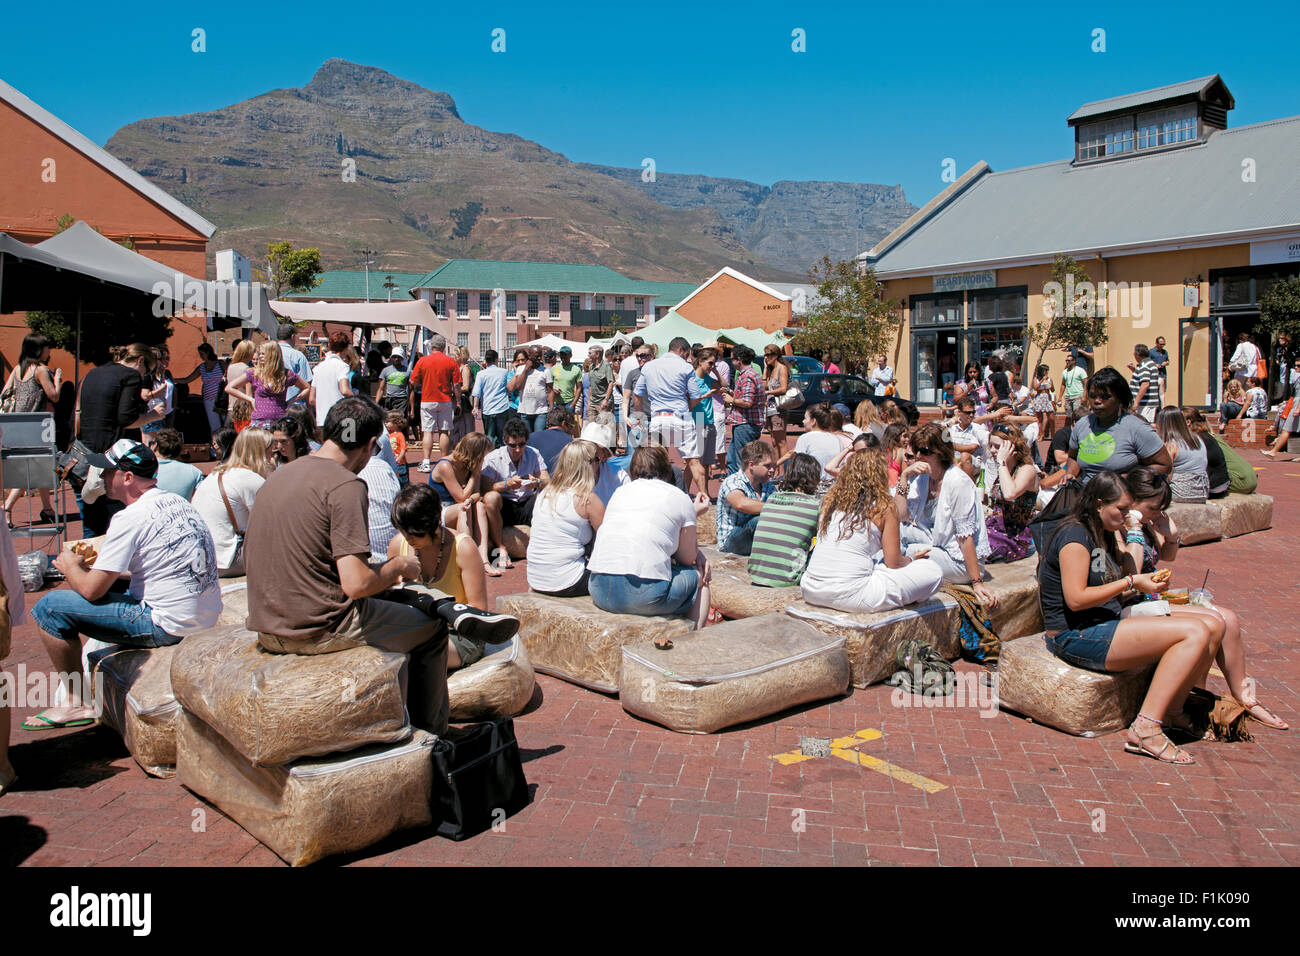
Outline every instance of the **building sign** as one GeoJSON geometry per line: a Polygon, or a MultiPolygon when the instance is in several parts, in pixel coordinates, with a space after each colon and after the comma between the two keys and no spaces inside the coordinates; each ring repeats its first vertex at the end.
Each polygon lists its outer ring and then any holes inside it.
{"type": "Polygon", "coordinates": [[[1250,265],[1283,264],[1300,264],[1300,236],[1290,238],[1250,244],[1250,265]]]}
{"type": "Polygon", "coordinates": [[[933,291],[937,293],[977,289],[996,288],[996,273],[993,269],[979,272],[937,275],[933,277],[933,291]]]}
{"type": "Polygon", "coordinates": [[[1199,307],[1199,286],[1195,285],[1184,285],[1184,306],[1194,308],[1199,307]]]}

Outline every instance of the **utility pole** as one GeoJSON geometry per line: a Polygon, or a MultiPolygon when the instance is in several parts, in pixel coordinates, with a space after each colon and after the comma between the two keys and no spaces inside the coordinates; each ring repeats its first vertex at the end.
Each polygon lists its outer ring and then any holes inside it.
{"type": "Polygon", "coordinates": [[[397,284],[393,280],[392,275],[387,275],[383,286],[387,291],[387,300],[391,305],[393,290],[397,288],[397,284]]]}
{"type": "Polygon", "coordinates": [[[359,252],[363,259],[365,274],[365,303],[370,304],[369,285],[368,272],[370,264],[375,260],[379,253],[375,250],[364,248],[359,252]]]}

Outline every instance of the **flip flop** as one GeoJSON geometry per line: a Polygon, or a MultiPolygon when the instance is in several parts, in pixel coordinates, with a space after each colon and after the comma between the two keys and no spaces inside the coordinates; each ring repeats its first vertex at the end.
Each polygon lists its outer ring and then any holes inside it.
{"type": "Polygon", "coordinates": [[[36,715],[27,718],[19,725],[22,729],[30,731],[37,731],[78,727],[91,725],[95,722],[94,718],[83,718],[60,722],[51,720],[45,716],[46,710],[36,715]],[[30,726],[27,722],[34,720],[41,721],[43,726],[30,726]]]}
{"type": "Polygon", "coordinates": [[[484,561],[484,570],[486,575],[492,577],[502,577],[502,572],[490,561],[484,561]]]}

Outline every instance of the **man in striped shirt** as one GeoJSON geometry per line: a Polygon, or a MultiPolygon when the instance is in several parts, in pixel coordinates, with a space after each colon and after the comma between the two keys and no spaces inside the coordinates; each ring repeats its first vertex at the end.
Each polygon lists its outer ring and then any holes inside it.
{"type": "Polygon", "coordinates": [[[1134,347],[1135,366],[1129,366],[1133,371],[1130,381],[1130,388],[1134,396],[1134,411],[1150,423],[1154,423],[1156,414],[1160,407],[1160,392],[1159,371],[1157,365],[1149,359],[1149,348],[1143,344],[1139,344],[1134,347]]]}
{"type": "Polygon", "coordinates": [[[798,585],[809,558],[812,542],[817,532],[820,503],[816,495],[822,472],[821,465],[809,455],[796,452],[787,463],[785,474],[777,489],[765,503],[753,539],[748,566],[749,575],[754,585],[766,587],[785,587],[798,585]]]}

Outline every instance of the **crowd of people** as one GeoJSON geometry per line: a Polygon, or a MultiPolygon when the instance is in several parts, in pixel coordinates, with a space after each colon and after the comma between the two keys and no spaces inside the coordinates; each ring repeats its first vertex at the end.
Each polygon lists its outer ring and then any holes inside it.
{"type": "MultiPolygon", "coordinates": [[[[1171,607],[1160,615],[1130,613],[1168,588],[1155,565],[1175,559],[1180,538],[1168,506],[1254,490],[1255,473],[1195,409],[1165,405],[1167,356],[1163,341],[1136,347],[1128,377],[1111,367],[1088,374],[1083,351],[1067,353],[1059,377],[1043,364],[1024,382],[1014,358],[996,352],[945,385],[942,421],[911,425],[897,402],[895,374],[881,354],[866,372],[876,394],[853,409],[819,402],[802,409],[803,430],[791,444],[783,402],[792,391],[792,368],[782,351],[673,339],[661,351],[638,338],[574,361],[572,351],[519,347],[506,367],[491,350],[479,369],[435,334],[421,356],[394,346],[371,350],[364,364],[346,333],[329,335],[326,357],[313,368],[284,325],[276,342],[238,344],[225,370],[206,344],[188,376],[172,377],[166,349],[132,344],[83,377],[74,428],[95,470],[79,498],[86,538],[104,536],[94,557],[65,549],[54,562],[70,587],[45,595],[31,610],[56,671],[77,674],[85,636],[133,647],[165,647],[216,623],[223,577],[247,577],[250,627],[269,653],[318,654],[363,643],[410,654],[412,723],[438,733],[447,727],[446,671],[471,664],[519,626],[491,610],[487,582],[510,568],[510,530],[527,528],[526,577],[532,591],[562,597],[585,596],[611,614],[686,615],[698,629],[711,623],[711,570],[696,529],[712,509],[719,551],[746,557],[754,586],[795,588],[809,604],[848,612],[894,610],[960,587],[987,610],[997,605],[987,566],[1036,555],[1034,522],[1054,518],[1037,566],[1048,646],[1062,661],[1101,672],[1159,664],[1127,748],[1171,763],[1192,762],[1161,730],[1184,722],[1182,702],[1217,660],[1233,696],[1269,727],[1287,726],[1253,696],[1237,617],[1219,607],[1171,607]],[[215,464],[208,474],[181,460],[184,443],[175,423],[180,387],[197,380],[215,464]],[[419,446],[419,463],[407,469],[407,451],[419,446]]],[[[43,338],[29,335],[10,382],[23,409],[68,400],[43,338]]],[[[82,725],[93,713],[71,685],[59,703],[23,723],[27,730],[82,725]]],[[[1223,420],[1257,412],[1258,368],[1251,389],[1223,408],[1223,420]]]]}

